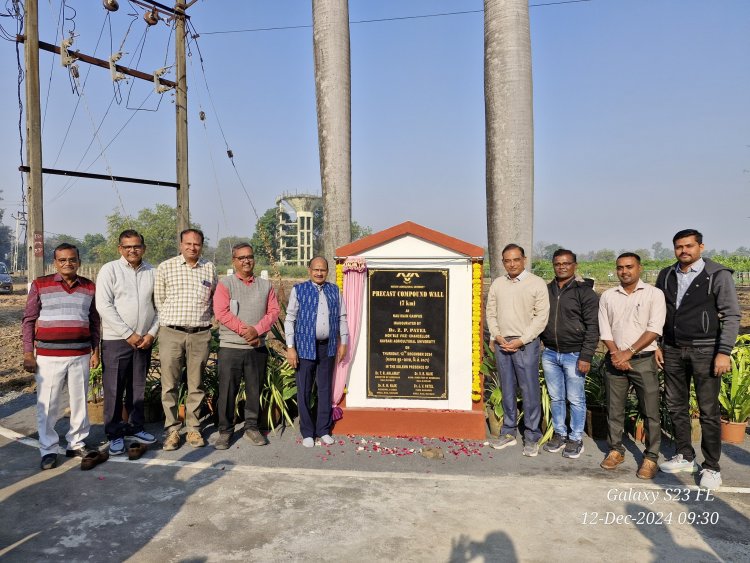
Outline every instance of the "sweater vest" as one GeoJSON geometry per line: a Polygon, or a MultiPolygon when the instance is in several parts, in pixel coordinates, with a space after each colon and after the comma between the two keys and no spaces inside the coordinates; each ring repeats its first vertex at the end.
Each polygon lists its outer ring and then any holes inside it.
{"type": "MultiPolygon", "coordinates": [[[[298,355],[302,359],[313,360],[317,359],[316,347],[316,327],[319,296],[320,292],[310,280],[295,286],[296,294],[299,305],[295,327],[294,339],[298,355]]],[[[335,356],[338,338],[339,304],[339,293],[337,285],[324,281],[322,292],[325,296],[328,304],[329,338],[327,353],[329,357],[335,356]]]]}
{"type": "Polygon", "coordinates": [[[90,310],[95,297],[95,287],[93,282],[85,278],[79,277],[78,282],[68,293],[62,283],[54,281],[54,274],[38,278],[34,282],[37,286],[41,303],[41,308],[36,322],[35,337],[37,354],[44,356],[70,356],[83,355],[91,353],[90,310]]]}
{"type": "MultiPolygon", "coordinates": [[[[271,287],[270,282],[255,275],[253,283],[247,285],[235,275],[223,277],[219,282],[228,289],[230,301],[230,312],[236,316],[247,326],[253,326],[259,322],[267,312],[267,302],[271,287]]],[[[245,349],[252,348],[244,338],[220,323],[219,330],[221,347],[230,348],[241,348],[245,349]]],[[[259,347],[265,346],[265,338],[261,335],[259,347]]]]}

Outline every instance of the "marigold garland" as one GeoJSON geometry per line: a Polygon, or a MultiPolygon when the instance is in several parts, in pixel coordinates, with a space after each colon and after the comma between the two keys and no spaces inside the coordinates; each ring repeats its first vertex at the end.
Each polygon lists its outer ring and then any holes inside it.
{"type": "Polygon", "coordinates": [[[479,402],[482,397],[482,384],[480,372],[482,343],[481,309],[482,293],[482,262],[474,262],[472,266],[472,375],[472,402],[479,402]]]}
{"type": "Polygon", "coordinates": [[[343,268],[343,264],[337,262],[336,267],[336,283],[339,288],[342,293],[343,291],[344,279],[343,268]]]}

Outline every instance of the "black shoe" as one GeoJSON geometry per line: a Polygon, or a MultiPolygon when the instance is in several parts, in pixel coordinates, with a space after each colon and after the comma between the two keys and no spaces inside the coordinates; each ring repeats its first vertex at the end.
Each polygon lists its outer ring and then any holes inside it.
{"type": "Polygon", "coordinates": [[[225,450],[229,448],[230,442],[232,436],[232,432],[220,432],[214,444],[214,448],[218,450],[225,450]]]}
{"type": "Polygon", "coordinates": [[[83,458],[89,451],[85,446],[80,448],[74,449],[66,449],[66,457],[70,458],[77,457],[83,458]]]}
{"type": "Polygon", "coordinates": [[[48,470],[57,467],[57,454],[47,454],[42,457],[40,466],[42,470],[48,470]]]}
{"type": "Polygon", "coordinates": [[[566,439],[562,435],[555,433],[551,439],[546,443],[544,444],[543,449],[548,452],[552,453],[556,453],[561,451],[565,447],[566,443],[566,439]]]}
{"type": "Polygon", "coordinates": [[[577,459],[583,453],[584,449],[582,440],[576,441],[572,440],[568,440],[563,451],[562,456],[568,458],[573,459],[577,459]]]}

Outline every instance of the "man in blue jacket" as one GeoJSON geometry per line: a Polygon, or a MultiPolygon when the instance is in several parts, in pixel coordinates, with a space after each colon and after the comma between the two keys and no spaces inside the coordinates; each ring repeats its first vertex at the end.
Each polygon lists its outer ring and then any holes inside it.
{"type": "Polygon", "coordinates": [[[542,364],[551,401],[554,435],[542,448],[554,454],[563,450],[563,457],[577,459],[584,450],[582,439],[586,413],[586,404],[584,384],[599,339],[598,316],[598,297],[593,290],[593,281],[581,278],[576,275],[577,262],[576,255],[568,249],[558,249],[553,255],[552,262],[556,278],[548,284],[550,307],[549,319],[541,337],[545,347],[542,357],[542,364]],[[566,425],[566,398],[570,405],[570,433],[566,425]]]}
{"type": "Polygon", "coordinates": [[[328,264],[324,257],[315,257],[308,263],[309,281],[295,285],[291,291],[284,324],[287,347],[287,359],[290,365],[295,368],[298,388],[297,395],[300,426],[304,447],[314,447],[314,436],[318,436],[323,444],[330,445],[335,443],[329,432],[332,422],[332,380],[335,363],[342,361],[345,355],[348,336],[345,307],[337,286],[325,281],[328,274],[328,264]],[[310,410],[310,402],[313,380],[317,386],[317,416],[314,422],[310,410]]]}
{"type": "Polygon", "coordinates": [[[701,256],[704,247],[702,234],[693,228],[678,232],[673,239],[674,251],[678,262],[660,271],[656,285],[665,294],[667,310],[661,349],[657,351],[656,360],[665,371],[665,392],[667,404],[674,426],[677,455],[659,467],[665,473],[701,472],[700,487],[716,490],[722,483],[719,462],[721,451],[719,394],[722,375],[731,369],[730,355],[736,340],[740,323],[740,309],[731,269],[701,256]],[[692,447],[689,408],[691,380],[694,384],[699,411],[702,437],[701,446],[704,461],[701,469],[695,461],[695,452],[692,447]]]}

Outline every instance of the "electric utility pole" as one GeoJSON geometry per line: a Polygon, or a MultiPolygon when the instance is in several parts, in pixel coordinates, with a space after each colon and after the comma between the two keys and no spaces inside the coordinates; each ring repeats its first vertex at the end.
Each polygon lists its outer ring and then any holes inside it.
{"type": "Polygon", "coordinates": [[[40,93],[39,68],[38,2],[38,0],[25,0],[25,47],[24,51],[25,65],[26,122],[27,164],[29,169],[27,177],[27,199],[29,212],[28,216],[26,236],[27,266],[27,279],[29,284],[38,277],[44,274],[44,234],[43,211],[42,160],[40,93]]]}
{"type": "Polygon", "coordinates": [[[189,228],[189,182],[188,159],[188,126],[187,103],[186,53],[185,38],[185,27],[186,23],[185,12],[187,5],[182,2],[177,2],[174,9],[175,13],[176,35],[175,47],[176,77],[175,99],[176,113],[176,176],[178,186],[176,195],[177,227],[178,234],[185,229],[189,228]]]}

